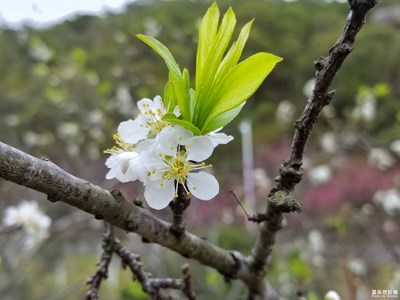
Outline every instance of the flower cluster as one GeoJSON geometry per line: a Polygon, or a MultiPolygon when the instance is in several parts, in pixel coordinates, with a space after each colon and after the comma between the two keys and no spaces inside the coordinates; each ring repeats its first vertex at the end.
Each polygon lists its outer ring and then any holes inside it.
{"type": "Polygon", "coordinates": [[[209,200],[219,193],[219,186],[216,178],[202,170],[212,167],[205,163],[217,145],[229,143],[233,138],[217,131],[232,121],[239,113],[247,101],[255,92],[282,58],[266,52],[260,52],[240,61],[241,55],[250,33],[253,20],[243,26],[236,41],[230,44],[236,23],[236,16],[230,7],[220,20],[220,12],[217,4],[213,3],[204,15],[199,28],[195,80],[191,80],[188,68],[181,69],[168,48],[155,38],[139,34],[138,38],[152,48],[164,60],[169,72],[168,81],[165,86],[163,100],[159,95],[152,100],[145,98],[138,102],[140,113],[136,119],[123,122],[118,126],[118,133],[114,136],[117,146],[105,151],[111,155],[105,163],[111,169],[106,176],[107,179],[115,178],[123,182],[139,180],[145,185],[144,196],[150,207],[157,209],[165,208],[174,197],[178,197],[178,190],[181,186],[186,192],[202,200],[209,200]],[[195,83],[194,87],[191,86],[191,81],[195,83]]]}
{"type": "MultiPolygon", "coordinates": [[[[155,209],[164,209],[174,198],[178,197],[178,186],[181,185],[186,191],[188,195],[192,195],[201,200],[210,200],[219,193],[219,185],[214,176],[202,170],[213,167],[203,162],[210,157],[215,147],[220,144],[225,144],[232,140],[233,136],[228,136],[223,133],[213,132],[203,135],[195,135],[190,131],[178,125],[172,124],[162,119],[167,112],[160,96],[156,96],[153,100],[145,98],[137,102],[140,112],[136,119],[122,122],[118,128],[118,132],[114,137],[117,145],[105,152],[111,155],[106,162],[106,166],[110,169],[106,176],[107,179],[116,179],[122,182],[126,182],[139,180],[144,184],[145,188],[144,196],[149,206],[155,209]]],[[[180,113],[177,106],[173,113],[178,117],[180,113]]]]}
{"type": "Polygon", "coordinates": [[[33,201],[24,201],[19,205],[6,208],[4,215],[3,224],[7,226],[17,225],[22,227],[26,234],[26,238],[27,246],[31,247],[48,237],[48,233],[51,223],[51,219],[47,215],[42,212],[38,206],[38,203],[33,201]]]}

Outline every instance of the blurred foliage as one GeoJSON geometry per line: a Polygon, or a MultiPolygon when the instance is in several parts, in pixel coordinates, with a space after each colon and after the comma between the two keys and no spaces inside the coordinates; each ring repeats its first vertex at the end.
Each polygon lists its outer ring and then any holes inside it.
{"type": "MultiPolygon", "coordinates": [[[[135,1],[121,14],[109,14],[102,18],[84,15],[49,28],[39,30],[27,27],[17,31],[9,28],[2,28],[0,36],[1,55],[0,60],[0,123],[2,140],[36,154],[45,154],[56,160],[80,157],[96,159],[104,148],[112,144],[111,137],[119,121],[134,116],[134,102],[144,97],[152,98],[162,92],[167,79],[167,71],[162,62],[148,47],[134,37],[137,33],[143,33],[156,37],[169,47],[181,66],[186,66],[194,74],[195,52],[198,24],[202,14],[209,5],[210,1],[135,1]]],[[[304,84],[315,74],[311,62],[321,55],[325,55],[342,28],[347,6],[342,3],[309,0],[290,2],[253,0],[244,2],[238,1],[229,1],[236,11],[239,24],[254,17],[255,21],[244,56],[257,51],[269,51],[285,59],[248,104],[245,112],[251,116],[257,131],[273,133],[267,138],[276,138],[281,133],[275,129],[272,115],[277,104],[284,99],[288,99],[300,106],[306,99],[301,95],[304,84]]],[[[400,110],[395,98],[399,96],[400,36],[397,29],[388,25],[369,24],[361,32],[356,44],[356,49],[345,63],[334,84],[338,92],[334,102],[338,116],[345,116],[360,86],[372,86],[381,81],[392,88],[380,105],[385,113],[375,126],[376,131],[394,132],[400,127],[395,113],[400,110]]],[[[225,10],[228,3],[221,0],[221,10],[225,10]]]]}
{"type": "MultiPolygon", "coordinates": [[[[103,150],[113,145],[112,136],[119,122],[135,116],[135,102],[144,97],[152,98],[162,93],[168,74],[163,62],[155,53],[135,37],[139,32],[155,37],[168,46],[181,67],[186,67],[194,74],[197,29],[201,17],[211,2],[198,0],[184,1],[139,0],[129,5],[125,12],[98,17],[82,15],[50,28],[38,29],[27,27],[17,30],[0,26],[0,140],[35,155],[48,157],[62,167],[81,177],[102,182],[105,175],[103,150]]],[[[307,0],[288,2],[281,0],[218,1],[222,12],[231,4],[237,16],[239,28],[248,20],[256,17],[243,57],[255,52],[266,51],[285,58],[246,106],[241,116],[227,128],[226,132],[238,136],[237,127],[240,118],[249,117],[253,121],[255,142],[258,149],[260,163],[275,174],[284,148],[278,148],[279,155],[268,148],[262,148],[267,144],[279,143],[293,128],[279,128],[275,118],[276,107],[283,100],[288,100],[296,106],[296,117],[306,102],[303,90],[305,83],[314,77],[313,61],[320,56],[326,55],[342,28],[348,9],[346,4],[333,1],[307,0]],[[277,162],[269,164],[265,162],[266,155],[277,162]]],[[[357,39],[354,51],[345,62],[332,86],[337,92],[332,105],[338,131],[351,130],[371,134],[378,145],[400,137],[400,29],[389,23],[376,21],[375,13],[392,5],[398,4],[398,0],[381,0],[357,39]],[[343,127],[351,116],[355,106],[363,103],[371,95],[376,99],[377,115],[367,128],[358,121],[352,121],[351,128],[343,127]]],[[[2,291],[9,292],[4,299],[78,299],[84,294],[84,281],[95,268],[96,256],[93,251],[100,239],[98,227],[96,238],[77,235],[39,249],[37,257],[22,266],[24,276],[7,287],[0,285],[2,291]],[[38,273],[45,274],[39,286],[36,281],[38,273]],[[67,269],[67,276],[58,279],[52,274],[63,274],[67,269]],[[65,285],[53,286],[57,279],[65,285]],[[77,243],[80,238],[86,245],[77,243]]],[[[301,215],[305,220],[286,241],[278,241],[279,253],[274,257],[269,277],[274,285],[292,295],[299,286],[307,286],[309,299],[320,299],[325,291],[332,288],[332,278],[340,282],[333,287],[346,291],[345,284],[341,283],[340,262],[344,255],[334,244],[325,254],[332,260],[325,271],[312,266],[301,254],[307,247],[293,247],[293,237],[306,236],[308,217],[301,215]]],[[[235,281],[227,285],[217,272],[202,266],[196,266],[192,271],[198,299],[236,299],[243,287],[235,281]]],[[[232,184],[240,175],[240,158],[239,141],[235,141],[216,150],[216,172],[223,184],[232,184]]],[[[228,249],[248,251],[255,236],[240,226],[210,226],[196,230],[216,235],[218,243],[228,249]]],[[[354,242],[351,235],[354,224],[350,224],[351,216],[339,213],[322,222],[317,218],[312,220],[330,235],[326,239],[367,246],[362,232],[354,242]]],[[[141,246],[145,258],[152,255],[145,263],[156,276],[180,276],[179,269],[182,259],[175,254],[151,254],[147,244],[136,243],[132,248],[136,252],[141,246]]],[[[117,287],[101,290],[105,299],[147,299],[125,271],[121,273],[117,287]]],[[[366,278],[371,287],[384,287],[393,269],[389,264],[372,264],[373,275],[366,278]]],[[[6,198],[3,204],[26,192],[1,182],[0,193],[6,198]]],[[[312,138],[319,139],[325,130],[331,127],[332,118],[324,116],[312,138]]],[[[52,209],[50,213],[54,219],[67,215],[71,209],[59,204],[60,210],[52,209]]],[[[382,216],[371,223],[368,214],[363,231],[375,230],[382,216]]],[[[0,260],[0,270],[6,270],[5,261],[0,260]]],[[[205,213],[199,210],[193,213],[206,218],[205,213]]],[[[215,203],[212,209],[216,211],[220,204],[215,203]]],[[[5,279],[9,274],[5,271],[2,275],[5,279]]],[[[223,203],[233,203],[231,198],[223,203]]]]}

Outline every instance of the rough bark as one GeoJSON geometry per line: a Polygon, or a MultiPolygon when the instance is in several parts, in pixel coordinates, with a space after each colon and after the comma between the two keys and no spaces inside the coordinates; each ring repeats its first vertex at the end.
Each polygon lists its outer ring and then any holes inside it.
{"type": "Polygon", "coordinates": [[[275,242],[277,232],[281,229],[285,213],[301,210],[300,204],[289,195],[302,177],[301,169],[303,156],[308,139],[321,111],[331,100],[334,94],[328,91],[334,77],[348,54],[352,51],[355,37],[365,21],[366,14],[376,4],[376,0],[349,0],[350,10],[344,30],[326,57],[322,57],[315,62],[317,77],[313,95],[308,101],[302,114],[297,122],[289,160],[283,163],[274,187],[268,196],[266,211],[259,227],[259,234],[249,257],[245,257],[240,253],[223,249],[184,230],[180,211],[175,213],[174,226],[161,220],[142,208],[127,201],[118,190],[108,191],[85,180],[71,175],[46,159],[38,159],[10,146],[0,142],[0,177],[46,194],[51,202],[61,201],[71,205],[128,232],[137,233],[150,242],[158,244],[215,269],[228,278],[238,278],[246,284],[249,291],[248,299],[280,299],[267,284],[264,277],[268,270],[267,264],[275,242]]]}
{"type": "Polygon", "coordinates": [[[283,227],[283,213],[302,210],[299,205],[289,194],[302,179],[302,172],[303,156],[308,140],[321,112],[324,107],[330,103],[334,95],[334,91],[329,91],[330,86],[337,72],[348,55],[353,50],[355,38],[357,34],[365,23],[365,18],[367,14],[376,4],[376,0],[353,0],[349,1],[350,9],[343,31],[329,52],[328,56],[319,58],[315,63],[316,73],[316,81],[312,95],[308,101],[303,112],[295,125],[295,133],[292,142],[291,151],[289,160],[284,162],[279,172],[279,176],[275,180],[275,185],[268,196],[265,217],[266,221],[260,224],[258,237],[249,257],[247,259],[251,270],[258,274],[258,284],[254,283],[255,290],[250,290],[249,299],[265,299],[264,293],[266,289],[264,277],[267,272],[267,266],[275,241],[277,232],[283,227]]]}

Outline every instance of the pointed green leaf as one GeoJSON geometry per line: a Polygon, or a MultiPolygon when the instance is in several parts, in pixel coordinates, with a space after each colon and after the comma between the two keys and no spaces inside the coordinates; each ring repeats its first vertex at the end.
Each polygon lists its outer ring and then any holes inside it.
{"type": "Polygon", "coordinates": [[[202,79],[204,71],[207,67],[205,63],[208,56],[212,51],[217,32],[219,20],[219,10],[217,4],[214,2],[208,10],[203,18],[199,29],[198,46],[196,60],[196,87],[198,87],[199,83],[202,79]]]}
{"type": "Polygon", "coordinates": [[[202,115],[198,119],[198,123],[205,122],[206,119],[213,107],[218,94],[219,94],[220,90],[224,85],[233,68],[237,65],[245,45],[249,36],[250,30],[253,23],[254,19],[247,23],[241,30],[237,41],[233,43],[233,44],[224,58],[221,63],[217,71],[212,88],[208,94],[208,97],[201,100],[202,109],[200,113],[202,115]]]}
{"type": "Polygon", "coordinates": [[[171,80],[169,80],[166,85],[164,91],[164,96],[163,98],[164,104],[168,111],[172,111],[170,110],[174,108],[178,105],[176,98],[177,100],[176,94],[174,89],[174,85],[173,85],[171,80]]]}
{"type": "Polygon", "coordinates": [[[137,35],[138,38],[147,44],[163,58],[169,70],[169,80],[165,89],[164,98],[165,104],[170,112],[178,105],[182,114],[183,118],[189,120],[190,116],[189,105],[189,94],[190,82],[188,70],[184,68],[183,74],[182,74],[178,65],[170,52],[167,47],[157,40],[151,37],[144,35],[137,35]]]}
{"type": "Polygon", "coordinates": [[[172,113],[168,113],[163,116],[163,120],[171,123],[177,125],[179,125],[188,130],[192,132],[193,132],[194,135],[201,135],[201,131],[193,124],[185,120],[180,119],[173,114],[172,113]]]}
{"type": "Polygon", "coordinates": [[[217,71],[216,78],[216,82],[220,78],[222,78],[237,64],[239,60],[245,45],[248,39],[251,27],[255,19],[247,23],[241,30],[237,41],[233,44],[224,58],[221,63],[217,71]]]}
{"type": "Polygon", "coordinates": [[[233,109],[219,115],[207,123],[207,127],[206,128],[202,130],[202,134],[205,134],[216,130],[227,125],[229,123],[239,114],[245,103],[245,102],[233,109]]]}
{"type": "Polygon", "coordinates": [[[136,37],[148,45],[164,59],[167,66],[171,73],[172,73],[176,76],[179,77],[181,76],[181,72],[178,65],[170,52],[167,47],[157,40],[149,36],[148,36],[140,34],[136,37]]]}
{"type": "Polygon", "coordinates": [[[196,72],[196,87],[197,97],[195,103],[195,109],[197,113],[194,117],[195,124],[199,122],[198,117],[200,117],[207,104],[205,101],[209,98],[209,94],[212,90],[212,86],[216,79],[215,76],[224,54],[228,46],[236,24],[236,18],[233,11],[230,7],[225,14],[220,25],[216,37],[211,40],[206,40],[210,45],[207,49],[209,51],[203,55],[205,59],[202,71],[196,72]]]}
{"type": "Polygon", "coordinates": [[[202,130],[208,127],[208,122],[209,122],[218,116],[240,105],[250,97],[258,88],[277,63],[283,60],[279,57],[268,53],[257,53],[238,64],[227,78],[219,90],[218,95],[211,101],[214,101],[214,105],[207,118],[200,128],[202,130]]]}

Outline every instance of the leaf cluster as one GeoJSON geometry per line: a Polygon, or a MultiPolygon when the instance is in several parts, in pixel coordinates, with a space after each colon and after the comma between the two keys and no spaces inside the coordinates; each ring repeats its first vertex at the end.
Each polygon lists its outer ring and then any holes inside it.
{"type": "Polygon", "coordinates": [[[144,35],[136,36],[151,47],[164,59],[169,71],[169,79],[164,90],[164,101],[170,112],[164,119],[187,128],[197,135],[212,132],[226,125],[234,119],[242,108],[246,100],[251,97],[275,66],[282,59],[272,54],[263,52],[257,53],[240,62],[240,58],[249,35],[253,20],[247,23],[241,30],[237,39],[228,49],[236,23],[236,18],[232,8],[228,9],[220,22],[220,13],[217,5],[215,2],[208,10],[200,25],[196,60],[195,89],[190,87],[190,80],[189,71],[185,68],[181,70],[168,48],[152,37],[144,35]],[[176,117],[172,112],[177,105],[181,112],[181,117],[176,117]]]}

